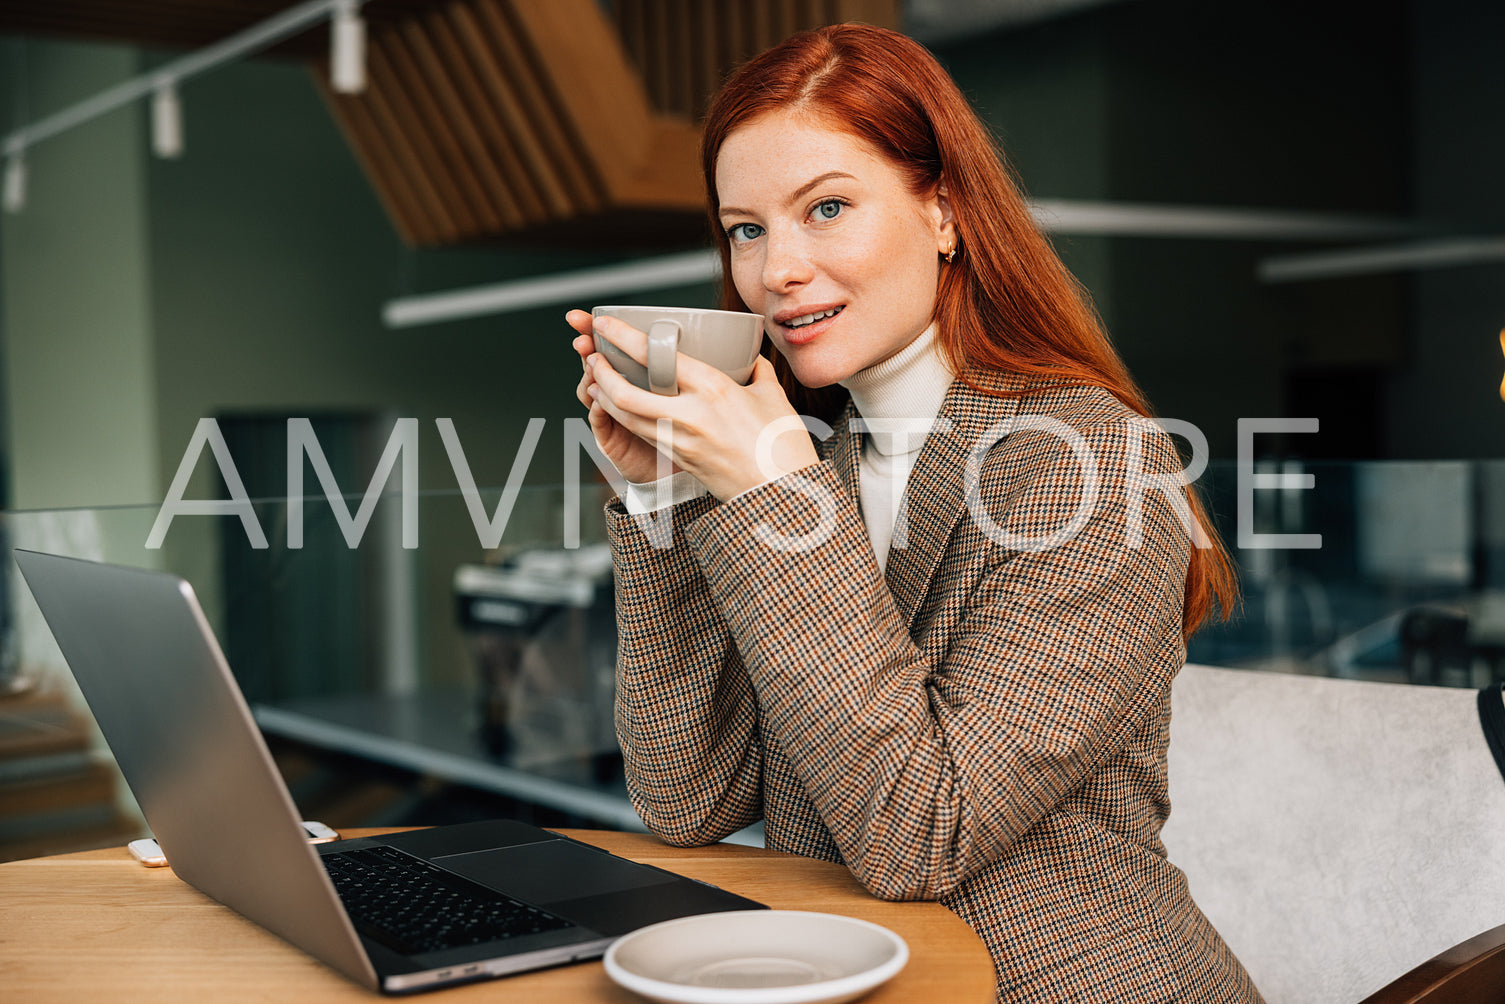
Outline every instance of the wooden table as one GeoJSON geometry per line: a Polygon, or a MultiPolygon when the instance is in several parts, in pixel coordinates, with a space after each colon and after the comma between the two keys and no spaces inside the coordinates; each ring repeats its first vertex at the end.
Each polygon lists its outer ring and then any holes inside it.
{"type": "MultiPolygon", "coordinates": [[[[178,880],[168,868],[144,869],[121,847],[0,864],[0,997],[18,1002],[225,1001],[278,1002],[372,1000],[373,994],[178,880]]],[[[919,1001],[982,1002],[994,999],[993,968],[983,943],[960,919],[936,902],[891,903],[871,897],[841,865],[732,844],[688,849],[669,847],[650,835],[593,830],[559,831],[629,858],[709,882],[780,909],[812,910],[860,917],[888,927],[907,940],[912,955],[904,971],[864,1000],[876,1004],[919,1001]]],[[[612,984],[599,961],[442,990],[435,1003],[481,1000],[571,1004],[595,1001],[628,1004],[642,999],[612,984]]],[[[352,830],[346,836],[386,831],[352,830]]]]}

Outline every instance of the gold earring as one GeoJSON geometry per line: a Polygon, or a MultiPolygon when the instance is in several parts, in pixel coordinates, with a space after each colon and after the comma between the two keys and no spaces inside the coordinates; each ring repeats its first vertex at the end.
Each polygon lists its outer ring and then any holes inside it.
{"type": "Polygon", "coordinates": [[[956,254],[956,248],[954,245],[945,255],[948,264],[953,262],[956,254]]]}

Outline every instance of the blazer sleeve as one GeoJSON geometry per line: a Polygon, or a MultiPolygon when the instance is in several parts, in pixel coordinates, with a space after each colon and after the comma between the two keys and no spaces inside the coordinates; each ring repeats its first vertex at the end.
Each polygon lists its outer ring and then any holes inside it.
{"type": "Polygon", "coordinates": [[[728,629],[682,536],[684,526],[717,504],[714,498],[702,497],[652,514],[655,520],[672,520],[672,547],[656,548],[639,523],[614,500],[606,509],[608,537],[613,554],[618,630],[616,729],[623,754],[630,799],[648,828],[670,843],[682,845],[710,844],[762,818],[762,755],[757,735],[758,713],[753,690],[728,629]]]}
{"type": "MultiPolygon", "coordinates": [[[[917,647],[874,560],[860,515],[829,466],[820,463],[724,505],[689,527],[688,538],[740,650],[769,734],[779,740],[852,872],[873,894],[892,899],[941,898],[998,857],[1131,738],[1156,711],[1184,657],[1180,612],[1190,543],[1174,510],[1153,490],[1139,499],[1140,546],[1128,543],[1127,436],[1120,422],[1083,431],[1098,464],[1097,500],[1081,529],[1059,546],[1030,551],[985,542],[975,585],[950,615],[956,625],[941,656],[930,659],[917,647]],[[771,528],[786,534],[780,546],[769,546],[771,528]]],[[[1062,526],[1090,492],[1089,479],[1069,449],[1052,436],[1018,444],[1013,434],[1004,452],[1031,457],[1029,462],[985,465],[980,492],[995,527],[1022,537],[1043,538],[1062,526]]],[[[1178,472],[1172,448],[1160,442],[1158,463],[1178,472]]]]}

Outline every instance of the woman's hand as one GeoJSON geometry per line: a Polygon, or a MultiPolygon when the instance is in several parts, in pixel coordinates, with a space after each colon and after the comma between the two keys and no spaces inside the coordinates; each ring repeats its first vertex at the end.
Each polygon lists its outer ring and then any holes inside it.
{"type": "MultiPolygon", "coordinates": [[[[767,358],[759,357],[748,386],[741,386],[713,367],[683,353],[677,355],[678,396],[660,395],[638,388],[621,376],[593,347],[588,335],[574,342],[587,367],[580,389],[581,399],[590,401],[592,428],[607,455],[617,462],[601,433],[624,434],[669,454],[676,468],[691,472],[710,492],[722,500],[819,461],[806,429],[785,395],[767,358]],[[659,436],[661,420],[670,422],[666,439],[659,436]],[[598,425],[597,411],[604,413],[598,425]]],[[[600,318],[601,334],[632,358],[646,365],[647,340],[644,334],[616,318],[600,318]]],[[[592,319],[583,312],[572,312],[568,318],[573,326],[587,330],[592,319]]],[[[619,465],[624,477],[636,479],[619,465]]],[[[633,452],[630,459],[637,463],[641,458],[633,452]]]]}
{"type": "MultiPolygon", "coordinates": [[[[570,310],[566,316],[566,322],[579,333],[571,345],[582,360],[583,375],[577,387],[577,398],[589,411],[589,423],[597,443],[620,474],[630,482],[645,484],[660,479],[659,455],[653,443],[642,439],[622,427],[596,400],[595,378],[587,361],[595,354],[591,313],[581,310],[570,310]]],[[[670,473],[678,472],[681,468],[671,466],[670,473]]]]}

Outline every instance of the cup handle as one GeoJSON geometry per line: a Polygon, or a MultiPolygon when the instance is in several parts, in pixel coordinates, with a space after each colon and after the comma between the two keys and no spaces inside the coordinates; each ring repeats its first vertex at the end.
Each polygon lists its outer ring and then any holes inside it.
{"type": "Polygon", "coordinates": [[[679,394],[676,373],[676,356],[682,329],[677,321],[667,319],[654,320],[648,331],[648,345],[647,349],[649,389],[654,393],[671,396],[679,394]]]}

